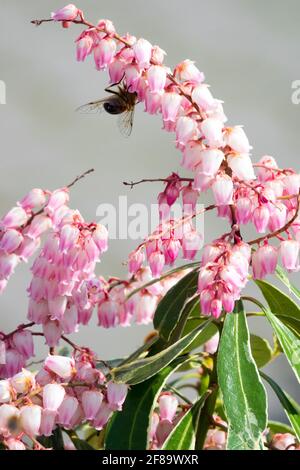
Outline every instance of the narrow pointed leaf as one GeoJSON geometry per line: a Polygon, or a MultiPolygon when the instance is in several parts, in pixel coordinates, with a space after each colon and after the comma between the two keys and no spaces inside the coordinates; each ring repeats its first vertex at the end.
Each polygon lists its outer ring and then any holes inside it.
{"type": "Polygon", "coordinates": [[[163,446],[162,450],[195,450],[195,445],[196,435],[199,419],[200,411],[203,406],[208,395],[204,394],[188,411],[181,419],[177,424],[168,437],[163,446]]]}
{"type": "Polygon", "coordinates": [[[181,316],[184,312],[184,308],[189,299],[194,295],[197,289],[198,277],[198,270],[193,270],[185,276],[169,290],[160,302],[156,310],[153,322],[155,328],[159,331],[160,335],[164,340],[168,341],[173,331],[180,320],[181,316]]]}
{"type": "Polygon", "coordinates": [[[252,354],[254,359],[256,363],[259,368],[265,366],[272,358],[272,349],[268,341],[256,335],[252,334],[250,336],[250,341],[252,354]]]}
{"type": "Polygon", "coordinates": [[[300,439],[300,405],[291,397],[271,378],[267,375],[261,371],[261,375],[272,388],[280,401],[289,420],[299,441],[300,439]]]}
{"type": "Polygon", "coordinates": [[[300,301],[300,290],[291,283],[284,269],[279,266],[276,269],[276,274],[279,279],[286,285],[290,292],[292,292],[299,301],[300,301]]]}
{"type": "Polygon", "coordinates": [[[143,450],[147,449],[149,429],[151,416],[160,393],[165,383],[170,376],[183,362],[183,358],[178,358],[157,374],[144,382],[133,386],[129,390],[122,411],[115,414],[107,431],[105,448],[108,450],[143,450]]]}
{"type": "Polygon", "coordinates": [[[228,428],[227,448],[233,450],[258,450],[263,448],[262,439],[262,435],[267,423],[267,404],[266,393],[251,352],[249,334],[244,310],[242,302],[237,302],[234,313],[226,315],[220,342],[217,363],[217,368],[219,383],[223,398],[224,408],[228,422],[229,430],[228,428]]]}
{"type": "Polygon", "coordinates": [[[210,323],[211,320],[208,320],[202,324],[175,343],[154,355],[143,359],[139,359],[111,370],[111,375],[113,380],[118,383],[127,383],[132,385],[143,381],[154,375],[161,370],[184,351],[210,323]]]}
{"type": "Polygon", "coordinates": [[[274,315],[282,317],[286,317],[300,321],[300,308],[291,298],[281,291],[276,287],[269,283],[265,281],[259,280],[254,281],[260,289],[274,315]]]}
{"type": "Polygon", "coordinates": [[[265,312],[268,319],[273,328],[275,333],[286,356],[286,357],[292,368],[298,381],[300,382],[300,341],[296,335],[278,318],[268,309],[265,309],[265,312]]]}

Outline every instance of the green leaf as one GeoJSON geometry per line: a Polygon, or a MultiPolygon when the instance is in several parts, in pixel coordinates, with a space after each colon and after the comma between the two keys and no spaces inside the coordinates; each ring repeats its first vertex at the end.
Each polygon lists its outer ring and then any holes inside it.
{"type": "Polygon", "coordinates": [[[272,313],[269,309],[265,308],[265,312],[268,319],[273,328],[276,335],[286,356],[286,357],[292,368],[298,381],[300,382],[300,341],[294,333],[278,318],[272,313]]]}
{"type": "Polygon", "coordinates": [[[272,358],[272,349],[268,341],[256,335],[252,334],[250,336],[250,341],[252,354],[256,364],[259,368],[265,366],[272,358]]]}
{"type": "Polygon", "coordinates": [[[300,310],[299,306],[284,293],[276,287],[269,283],[265,281],[259,280],[255,280],[256,283],[260,289],[274,315],[282,317],[286,317],[300,321],[300,310]]]}
{"type": "MultiPolygon", "coordinates": [[[[214,323],[210,322],[197,337],[189,346],[189,350],[191,351],[198,348],[208,341],[208,340],[218,332],[218,328],[214,323]]],[[[185,326],[183,333],[185,335],[192,331],[198,326],[204,323],[205,322],[207,322],[206,318],[196,318],[192,317],[194,318],[189,318],[185,326]]]]}
{"type": "Polygon", "coordinates": [[[168,437],[163,446],[161,450],[195,450],[195,445],[196,435],[199,419],[200,411],[204,404],[208,394],[204,394],[185,414],[177,424],[168,437]]]}
{"type": "Polygon", "coordinates": [[[279,279],[288,287],[289,291],[293,293],[300,302],[300,290],[291,283],[286,273],[282,267],[278,266],[276,269],[276,274],[279,279]]]}
{"type": "Polygon", "coordinates": [[[234,312],[225,316],[224,324],[220,342],[217,363],[217,368],[219,383],[223,398],[224,408],[228,422],[228,429],[227,448],[233,450],[258,450],[263,448],[262,439],[262,435],[267,423],[267,402],[266,393],[251,352],[249,336],[245,313],[242,302],[240,300],[236,305],[234,312]]]}
{"type": "Polygon", "coordinates": [[[184,312],[184,307],[188,301],[197,290],[198,276],[198,270],[193,270],[185,276],[169,290],[159,303],[155,313],[154,319],[153,321],[155,329],[159,331],[160,335],[164,340],[168,341],[173,331],[180,320],[181,316],[184,312]]]}
{"type": "Polygon", "coordinates": [[[72,433],[68,433],[74,445],[77,450],[95,450],[94,447],[93,447],[85,441],[80,439],[76,434],[71,432],[72,433]]]}
{"type": "Polygon", "coordinates": [[[107,432],[105,448],[108,450],[143,450],[147,449],[150,420],[159,395],[165,383],[169,377],[183,362],[184,358],[178,358],[157,374],[144,382],[130,388],[123,406],[122,412],[115,413],[107,432]]]}
{"type": "Polygon", "coordinates": [[[300,439],[300,407],[298,403],[291,397],[271,378],[267,375],[261,371],[261,375],[272,388],[277,396],[282,405],[289,420],[299,441],[300,439]]]}
{"type": "Polygon", "coordinates": [[[289,433],[294,434],[294,432],[293,428],[286,424],[275,421],[269,421],[267,426],[273,434],[280,433],[289,433]]]}
{"type": "Polygon", "coordinates": [[[120,383],[136,384],[149,378],[161,370],[186,349],[201,332],[210,322],[212,320],[208,320],[175,343],[165,349],[154,355],[143,359],[139,359],[111,370],[111,377],[115,382],[120,383]]]}

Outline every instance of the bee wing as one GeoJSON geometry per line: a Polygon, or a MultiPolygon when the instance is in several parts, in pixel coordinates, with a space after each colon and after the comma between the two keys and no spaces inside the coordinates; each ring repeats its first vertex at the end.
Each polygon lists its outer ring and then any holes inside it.
{"type": "Polygon", "coordinates": [[[103,105],[107,102],[107,98],[105,98],[103,99],[91,102],[88,103],[77,108],[76,111],[80,112],[81,113],[101,113],[104,109],[103,105]]]}
{"type": "Polygon", "coordinates": [[[132,109],[126,111],[119,116],[118,122],[118,126],[120,131],[124,136],[129,137],[132,131],[134,115],[134,111],[135,109],[133,106],[132,109]]]}

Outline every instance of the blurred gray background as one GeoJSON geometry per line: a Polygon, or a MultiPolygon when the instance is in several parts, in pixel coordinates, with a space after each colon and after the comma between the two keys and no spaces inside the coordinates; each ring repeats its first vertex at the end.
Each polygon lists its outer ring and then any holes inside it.
{"type": "MultiPolygon", "coordinates": [[[[4,213],[31,188],[38,187],[53,189],[67,184],[78,174],[91,167],[97,171],[72,189],[71,206],[79,209],[87,220],[95,219],[97,205],[104,202],[117,204],[119,195],[128,195],[128,203],[148,201],[154,203],[161,188],[160,184],[140,185],[131,191],[122,185],[122,181],[151,177],[167,176],[171,171],[179,171],[179,152],[174,148],[172,135],[160,131],[161,121],[145,114],[142,108],[136,110],[134,130],[129,140],[122,137],[112,116],[105,115],[84,115],[74,112],[75,107],[102,96],[108,75],[96,71],[90,60],[82,65],[75,62],[74,40],[82,29],[78,25],[64,31],[59,25],[47,24],[37,28],[30,24],[30,19],[50,17],[50,12],[68,3],[60,0],[31,1],[0,0],[1,11],[0,26],[2,37],[0,44],[0,80],[5,81],[7,88],[7,105],[0,105],[0,147],[1,151],[0,214],[4,213]]],[[[292,81],[299,79],[300,3],[296,0],[279,1],[239,0],[195,0],[164,2],[157,0],[109,1],[79,0],[76,5],[83,10],[90,21],[95,22],[102,17],[112,19],[119,33],[129,32],[137,36],[143,36],[169,52],[166,61],[171,67],[185,58],[193,59],[204,73],[214,95],[225,101],[225,111],[231,124],[243,124],[253,147],[253,159],[258,160],[262,154],[274,155],[282,166],[298,166],[300,105],[291,104],[292,81]]],[[[76,338],[77,343],[87,344],[105,358],[119,357],[132,351],[139,346],[150,327],[119,328],[115,330],[82,327],[76,338]]],[[[9,331],[24,319],[27,307],[26,287],[30,279],[27,266],[20,266],[0,300],[1,316],[0,330],[9,331]]],[[[131,240],[113,241],[99,268],[100,274],[120,276],[126,274],[122,263],[137,243],[131,240]]],[[[283,357],[267,368],[277,381],[299,399],[299,393],[294,376],[283,357]]],[[[224,231],[224,223],[211,215],[205,221],[206,242],[224,231]]],[[[271,394],[271,418],[276,419],[283,417],[275,397],[271,394]]],[[[253,330],[261,335],[270,333],[264,321],[252,322],[253,330]]],[[[44,352],[42,341],[38,339],[37,358],[44,352]]],[[[96,325],[95,318],[90,325],[96,325]]]]}

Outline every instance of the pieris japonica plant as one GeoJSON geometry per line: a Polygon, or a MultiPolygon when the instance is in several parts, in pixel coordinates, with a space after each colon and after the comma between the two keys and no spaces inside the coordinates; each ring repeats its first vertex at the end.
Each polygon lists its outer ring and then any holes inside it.
{"type": "Polygon", "coordinates": [[[143,38],[119,34],[110,20],[103,19],[91,24],[74,4],[70,4],[53,13],[48,19],[32,21],[38,26],[47,21],[66,28],[80,28],[76,41],[76,60],[92,62],[98,71],[107,71],[111,93],[106,101],[91,103],[115,114],[129,113],[134,106],[143,106],[146,112],[162,120],[163,130],[173,134],[181,165],[191,176],[182,178],[177,172],[161,178],[162,190],[158,195],[160,225],[128,256],[128,276],[124,279],[113,277],[105,279],[95,267],[108,248],[109,234],[103,224],[85,221],[79,211],[71,208],[69,201],[73,187],[88,171],[66,186],[53,191],[37,188],[31,190],[0,219],[0,289],[1,295],[19,263],[30,262],[32,277],[28,290],[28,305],[24,310],[24,322],[11,332],[0,331],[0,441],[3,449],[18,450],[67,449],[128,450],[147,449],[182,450],[195,449],[300,450],[300,405],[261,369],[283,353],[298,380],[300,376],[300,291],[289,281],[289,273],[299,271],[300,222],[299,211],[300,175],[294,169],[281,167],[272,156],[264,155],[256,163],[250,158],[251,147],[242,125],[228,125],[221,101],[213,96],[203,74],[190,59],[184,60],[172,69],[165,63],[165,50],[143,38]],[[86,345],[75,344],[68,336],[87,323],[97,314],[99,329],[153,323],[154,330],[130,356],[118,360],[100,357],[86,345]],[[226,233],[214,236],[204,246],[194,223],[198,216],[209,211],[229,224],[226,233]],[[289,424],[268,420],[265,382],[273,389],[286,413],[289,424]],[[248,316],[261,316],[274,328],[273,344],[249,332],[248,316]],[[33,361],[36,336],[43,336],[49,352],[38,367],[33,361]],[[171,218],[171,207],[182,200],[183,217],[171,218]],[[197,204],[205,193],[211,194],[211,204],[198,211],[197,204]],[[258,299],[247,294],[249,284],[256,288],[258,299]],[[252,238],[246,238],[243,232],[246,225],[254,232],[252,238]],[[270,275],[277,277],[276,287],[264,278],[270,275]]]}

